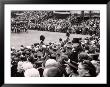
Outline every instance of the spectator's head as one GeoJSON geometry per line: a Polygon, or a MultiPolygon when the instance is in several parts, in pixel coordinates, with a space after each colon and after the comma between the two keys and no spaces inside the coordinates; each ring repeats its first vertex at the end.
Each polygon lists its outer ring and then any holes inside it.
{"type": "Polygon", "coordinates": [[[58,62],[54,59],[48,59],[45,64],[45,67],[52,66],[58,66],[58,62]]]}
{"type": "Polygon", "coordinates": [[[22,44],[21,47],[24,47],[22,44]]]}
{"type": "Polygon", "coordinates": [[[56,61],[56,55],[55,54],[51,54],[50,59],[55,59],[56,61]]]}
{"type": "Polygon", "coordinates": [[[92,63],[88,60],[84,60],[84,61],[79,63],[78,68],[78,70],[79,76],[84,77],[95,77],[96,75],[96,69],[92,63]]]}
{"type": "Polygon", "coordinates": [[[97,75],[100,73],[100,63],[98,61],[92,60],[91,63],[95,66],[97,75]]]}
{"type": "Polygon", "coordinates": [[[30,52],[28,51],[26,51],[26,55],[30,55],[30,52]]]}
{"type": "Polygon", "coordinates": [[[21,53],[19,52],[17,52],[16,55],[16,57],[20,57],[21,53]]]}
{"type": "Polygon", "coordinates": [[[62,54],[60,59],[58,60],[60,63],[61,64],[65,64],[65,61],[68,61],[68,56],[64,54],[62,54]]]}
{"type": "Polygon", "coordinates": [[[33,67],[37,68],[42,67],[42,65],[43,61],[36,61],[34,62],[35,66],[33,67]]]}
{"type": "Polygon", "coordinates": [[[20,58],[21,61],[27,61],[27,58],[23,55],[21,55],[20,58]]]}
{"type": "Polygon", "coordinates": [[[24,62],[22,66],[24,71],[27,71],[25,70],[29,69],[33,68],[33,64],[30,62],[26,62],[28,61],[24,62]]]}
{"type": "Polygon", "coordinates": [[[28,69],[24,72],[24,76],[27,77],[40,77],[39,71],[37,69],[33,68],[29,69],[28,69]]]}
{"type": "Polygon", "coordinates": [[[12,61],[12,65],[17,65],[18,61],[19,63],[19,58],[17,57],[13,57],[12,61]]]}
{"type": "Polygon", "coordinates": [[[34,43],[34,47],[35,47],[40,44],[38,43],[34,43]]]}
{"type": "Polygon", "coordinates": [[[73,64],[69,62],[66,62],[66,68],[65,68],[68,75],[71,73],[76,73],[78,66],[77,68],[77,64],[73,64]]]}
{"type": "Polygon", "coordinates": [[[88,60],[89,58],[88,54],[85,52],[81,52],[78,56],[78,61],[81,62],[84,60],[88,60]]]}
{"type": "Polygon", "coordinates": [[[54,52],[56,52],[58,48],[57,47],[55,44],[52,48],[54,52]]]}
{"type": "Polygon", "coordinates": [[[28,57],[28,61],[32,63],[34,63],[34,59],[33,55],[31,55],[28,57]]]}
{"type": "Polygon", "coordinates": [[[61,75],[59,68],[58,70],[58,67],[47,67],[49,68],[45,68],[43,74],[44,77],[62,77],[62,73],[61,75]]]}
{"type": "Polygon", "coordinates": [[[92,57],[92,59],[97,61],[99,56],[99,54],[94,54],[92,57]]]}
{"type": "Polygon", "coordinates": [[[11,47],[11,51],[14,51],[15,49],[15,47],[11,47]]]}
{"type": "Polygon", "coordinates": [[[59,38],[59,41],[62,41],[62,38],[59,38]]]}

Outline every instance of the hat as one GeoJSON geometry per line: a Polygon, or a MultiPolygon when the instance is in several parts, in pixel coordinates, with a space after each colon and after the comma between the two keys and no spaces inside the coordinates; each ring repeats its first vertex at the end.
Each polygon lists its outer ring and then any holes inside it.
{"type": "Polygon", "coordinates": [[[24,72],[24,76],[27,77],[40,77],[39,71],[37,69],[33,68],[29,69],[28,69],[24,72]]]}
{"type": "Polygon", "coordinates": [[[46,48],[46,45],[42,45],[42,48],[46,48]]]}
{"type": "Polygon", "coordinates": [[[31,49],[31,46],[26,46],[26,48],[31,49]]]}
{"type": "Polygon", "coordinates": [[[73,38],[72,43],[79,43],[82,38],[73,38]]]}
{"type": "Polygon", "coordinates": [[[23,51],[24,49],[24,47],[20,47],[20,50],[23,51]]]}
{"type": "Polygon", "coordinates": [[[71,46],[74,47],[76,47],[80,44],[76,43],[75,43],[71,46]]]}
{"type": "Polygon", "coordinates": [[[89,57],[87,53],[85,52],[81,52],[78,56],[79,60],[87,60],[89,57]]]}
{"type": "Polygon", "coordinates": [[[44,62],[42,61],[35,61],[34,64],[42,64],[44,62]]]}
{"type": "Polygon", "coordinates": [[[24,47],[22,44],[21,47],[24,47]]]}
{"type": "Polygon", "coordinates": [[[62,38],[59,38],[59,41],[62,41],[62,38]]]}
{"type": "Polygon", "coordinates": [[[41,35],[40,38],[40,40],[44,41],[45,40],[45,36],[43,35],[41,35]]]}
{"type": "Polygon", "coordinates": [[[13,60],[13,61],[17,61],[15,62],[19,61],[19,58],[18,57],[14,57],[13,60]]]}
{"type": "Polygon", "coordinates": [[[38,67],[42,67],[42,65],[43,61],[35,61],[34,64],[38,67]]]}

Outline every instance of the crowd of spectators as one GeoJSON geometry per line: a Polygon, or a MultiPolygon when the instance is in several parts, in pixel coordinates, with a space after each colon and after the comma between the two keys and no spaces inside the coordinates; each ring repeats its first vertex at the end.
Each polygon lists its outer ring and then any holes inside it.
{"type": "Polygon", "coordinates": [[[36,27],[37,30],[46,31],[61,32],[67,33],[65,32],[68,30],[69,30],[71,34],[79,34],[88,35],[86,34],[91,35],[96,34],[94,35],[99,36],[100,32],[100,26],[99,28],[100,24],[99,26],[100,22],[99,19],[95,18],[89,19],[85,21],[83,21],[80,23],[71,24],[71,22],[69,20],[65,19],[51,19],[53,18],[46,20],[44,21],[39,24],[37,24],[37,29],[36,27]]]}
{"type": "Polygon", "coordinates": [[[78,18],[76,17],[72,17],[71,19],[71,16],[67,16],[69,17],[63,19],[57,18],[55,18],[55,15],[53,15],[52,11],[23,11],[25,12],[21,15],[14,18],[12,16],[11,26],[11,30],[12,32],[16,32],[27,31],[29,29],[44,31],[60,32],[62,32],[66,33],[67,29],[68,31],[69,29],[70,33],[82,34],[86,35],[87,34],[91,35],[95,34],[95,35],[99,36],[100,28],[100,19],[98,18],[90,18],[86,20],[80,20],[78,24],[77,21],[78,18]],[[74,23],[71,22],[74,21],[74,23]]]}
{"type": "Polygon", "coordinates": [[[64,40],[61,38],[59,38],[59,42],[58,43],[52,42],[45,44],[45,36],[41,35],[40,37],[40,41],[42,42],[33,43],[31,46],[27,46],[21,45],[20,49],[17,49],[13,47],[11,49],[11,76],[14,77],[95,77],[99,75],[100,71],[100,55],[99,57],[100,49],[100,38],[95,36],[95,34],[90,37],[87,37],[83,39],[81,38],[73,38],[73,40],[70,40],[68,34],[66,40],[64,40]]]}

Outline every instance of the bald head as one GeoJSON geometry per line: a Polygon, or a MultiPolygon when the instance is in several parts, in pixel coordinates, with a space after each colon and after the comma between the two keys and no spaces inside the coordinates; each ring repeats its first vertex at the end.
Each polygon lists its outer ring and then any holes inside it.
{"type": "Polygon", "coordinates": [[[44,69],[43,76],[46,77],[61,77],[62,76],[58,68],[56,67],[48,67],[44,69]]]}

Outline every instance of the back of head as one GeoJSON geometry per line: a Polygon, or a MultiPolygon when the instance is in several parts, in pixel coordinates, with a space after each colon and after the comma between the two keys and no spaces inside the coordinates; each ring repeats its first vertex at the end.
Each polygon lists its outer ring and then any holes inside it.
{"type": "Polygon", "coordinates": [[[33,68],[29,69],[28,69],[24,72],[24,76],[27,77],[40,77],[39,71],[37,69],[33,68]]]}
{"type": "Polygon", "coordinates": [[[45,36],[43,35],[41,35],[40,38],[41,41],[44,41],[45,40],[45,36]]]}
{"type": "Polygon", "coordinates": [[[58,62],[54,59],[48,59],[45,64],[45,67],[52,66],[58,66],[58,62]]]}
{"type": "Polygon", "coordinates": [[[58,70],[58,67],[48,67],[44,69],[43,76],[46,77],[62,77],[62,73],[61,75],[59,68],[58,70]]]}
{"type": "Polygon", "coordinates": [[[79,61],[88,60],[89,57],[87,53],[86,52],[82,52],[78,55],[78,59],[79,61]]]}
{"type": "Polygon", "coordinates": [[[90,75],[92,76],[90,77],[95,77],[96,75],[96,69],[94,65],[88,60],[84,60],[83,62],[83,66],[84,65],[86,70],[88,70],[90,75]]]}

